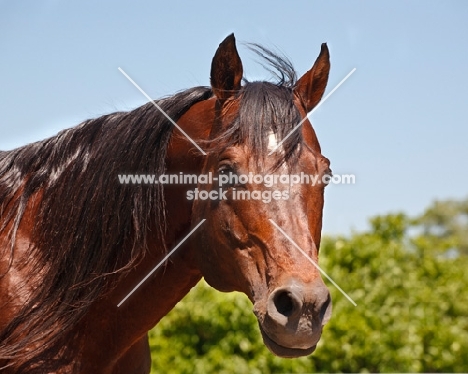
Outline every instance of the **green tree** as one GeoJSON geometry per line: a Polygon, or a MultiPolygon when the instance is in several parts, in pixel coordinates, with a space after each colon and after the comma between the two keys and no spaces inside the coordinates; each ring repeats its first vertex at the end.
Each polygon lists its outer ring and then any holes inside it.
{"type": "Polygon", "coordinates": [[[236,293],[222,294],[201,282],[150,333],[154,373],[254,373],[353,372],[468,372],[468,256],[440,256],[452,235],[433,235],[421,229],[423,218],[411,219],[402,213],[376,217],[371,220],[371,230],[361,233],[355,233],[349,237],[324,237],[321,249],[321,266],[358,304],[356,308],[330,284],[333,301],[333,315],[326,327],[316,352],[309,356],[297,359],[282,359],[271,354],[263,344],[250,302],[244,295],[236,293]]]}
{"type": "Polygon", "coordinates": [[[413,225],[420,228],[423,234],[420,238],[424,238],[430,245],[434,246],[437,251],[451,255],[468,255],[468,198],[461,201],[452,200],[440,201],[436,201],[420,216],[414,220],[413,225]]]}

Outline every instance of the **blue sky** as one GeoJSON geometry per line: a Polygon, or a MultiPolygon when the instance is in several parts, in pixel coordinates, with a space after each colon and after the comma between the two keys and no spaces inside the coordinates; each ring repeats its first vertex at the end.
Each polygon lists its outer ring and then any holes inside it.
{"type": "MultiPolygon", "coordinates": [[[[330,159],[334,173],[352,173],[356,175],[356,185],[332,185],[326,191],[324,233],[345,233],[366,228],[368,216],[401,210],[416,215],[435,199],[467,197],[468,119],[468,2],[460,1],[246,1],[227,2],[213,1],[185,2],[131,1],[29,1],[13,2],[0,0],[0,150],[9,149],[51,136],[86,119],[119,110],[129,110],[147,101],[116,69],[120,66],[154,99],[197,85],[208,85],[211,59],[218,45],[229,33],[234,32],[239,42],[254,42],[279,49],[289,57],[300,75],[309,69],[318,54],[321,42],[327,42],[330,49],[332,66],[327,93],[356,66],[356,72],[311,117],[321,143],[323,152],[330,159]]],[[[239,49],[248,79],[269,79],[269,74],[256,64],[256,58],[241,44],[239,49]]]]}

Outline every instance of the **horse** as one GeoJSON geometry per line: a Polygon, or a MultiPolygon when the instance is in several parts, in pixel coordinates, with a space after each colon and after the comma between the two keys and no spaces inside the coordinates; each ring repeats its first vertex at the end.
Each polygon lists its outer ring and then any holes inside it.
{"type": "Polygon", "coordinates": [[[325,42],[311,69],[298,79],[289,60],[259,45],[250,45],[276,75],[274,80],[251,82],[244,78],[242,62],[237,50],[235,36],[231,34],[221,42],[212,60],[209,87],[194,87],[126,112],[118,112],[87,120],[50,138],[0,153],[0,367],[7,373],[149,373],[151,364],[148,332],[204,277],[208,284],[221,292],[242,291],[251,300],[264,343],[274,355],[291,358],[309,355],[315,350],[325,324],[331,317],[331,298],[318,270],[310,260],[317,262],[320,244],[325,184],[281,184],[278,179],[268,187],[239,177],[248,174],[277,176],[302,172],[318,176],[330,175],[330,161],[323,156],[316,134],[306,115],[320,102],[326,87],[330,68],[329,51],[325,42]],[[156,183],[122,183],[117,176],[143,173],[162,175],[211,175],[211,183],[196,182],[189,191],[220,192],[213,199],[188,198],[188,185],[156,183]],[[257,199],[235,199],[235,192],[259,194],[267,190],[277,197],[268,202],[257,199]],[[167,259],[129,298],[128,293],[166,255],[167,259]],[[229,182],[221,183],[221,176],[228,177],[229,182]],[[300,247],[309,259],[295,247],[300,247]]]}

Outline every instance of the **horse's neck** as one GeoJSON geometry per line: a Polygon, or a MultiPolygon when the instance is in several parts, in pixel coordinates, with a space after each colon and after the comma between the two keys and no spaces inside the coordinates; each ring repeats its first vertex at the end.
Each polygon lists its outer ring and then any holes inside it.
{"type": "MultiPolygon", "coordinates": [[[[117,305],[161,260],[165,254],[161,245],[150,238],[149,253],[137,267],[121,280],[115,290],[106,299],[95,305],[83,324],[88,332],[93,333],[93,340],[108,347],[109,359],[120,357],[125,361],[125,353],[132,343],[136,345],[144,339],[148,330],[154,327],[198,282],[202,276],[195,259],[195,250],[189,240],[178,248],[176,252],[119,307],[117,305]],[[105,330],[114,335],[110,337],[102,333],[103,325],[105,330]],[[114,346],[110,348],[109,341],[113,342],[114,346]]],[[[187,235],[193,225],[192,220],[192,206],[186,197],[186,190],[192,186],[180,186],[168,185],[165,189],[165,195],[167,215],[166,250],[170,251],[187,235]]],[[[194,155],[194,146],[175,129],[169,146],[166,160],[167,174],[177,174],[181,172],[199,175],[204,157],[200,154],[194,155]]],[[[214,110],[214,101],[208,101],[197,104],[179,119],[178,124],[194,139],[207,138],[209,131],[207,125],[213,122],[214,110]]],[[[92,350],[83,354],[88,357],[99,354],[92,350]]]]}

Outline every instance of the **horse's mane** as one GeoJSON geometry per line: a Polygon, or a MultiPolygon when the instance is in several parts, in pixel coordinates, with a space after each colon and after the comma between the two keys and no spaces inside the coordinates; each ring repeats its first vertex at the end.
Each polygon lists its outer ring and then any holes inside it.
{"type": "MultiPolygon", "coordinates": [[[[34,260],[32,272],[44,272],[42,283],[17,315],[0,334],[0,358],[19,358],[21,353],[29,360],[38,352],[24,353],[24,347],[40,338],[42,351],[50,347],[42,345],[45,340],[52,346],[59,335],[73,327],[83,316],[92,302],[99,298],[108,287],[113,274],[130,269],[142,258],[147,248],[146,239],[149,223],[156,222],[162,245],[165,226],[165,209],[162,185],[121,185],[118,179],[119,174],[133,173],[164,174],[166,153],[173,126],[151,102],[132,111],[114,113],[86,121],[74,128],[63,131],[51,138],[0,154],[0,233],[5,234],[12,245],[0,249],[0,256],[12,259],[16,233],[30,198],[40,191],[42,198],[35,223],[29,257],[34,260]]],[[[211,88],[196,87],[158,101],[158,105],[175,121],[195,103],[212,96],[211,88]]]]}
{"type": "MultiPolygon", "coordinates": [[[[16,233],[27,206],[39,191],[41,199],[29,251],[33,271],[44,273],[42,282],[16,316],[0,333],[0,361],[14,359],[24,362],[38,362],[38,357],[54,357],[61,348],[60,343],[61,336],[72,329],[84,316],[92,303],[101,297],[109,288],[115,275],[132,269],[143,257],[147,249],[148,225],[156,222],[161,244],[164,244],[165,218],[165,207],[162,184],[148,186],[120,184],[117,175],[122,174],[164,174],[168,144],[174,127],[151,102],[129,112],[119,112],[86,121],[74,128],[62,131],[54,137],[7,152],[0,151],[0,234],[4,234],[11,245],[0,249],[0,256],[13,259],[16,233]],[[25,350],[37,343],[39,347],[34,350],[25,350]]],[[[272,131],[281,139],[300,121],[300,115],[292,100],[292,89],[297,78],[290,61],[254,44],[253,49],[276,71],[279,78],[276,83],[246,81],[239,93],[241,104],[238,115],[229,130],[210,143],[216,145],[210,150],[236,143],[246,143],[258,158],[265,155],[267,134],[272,131]]],[[[158,101],[158,105],[176,122],[193,104],[213,96],[211,88],[196,87],[158,101]]],[[[277,164],[294,159],[295,150],[301,141],[301,132],[297,131],[284,145],[283,152],[276,152],[277,164]]]]}

